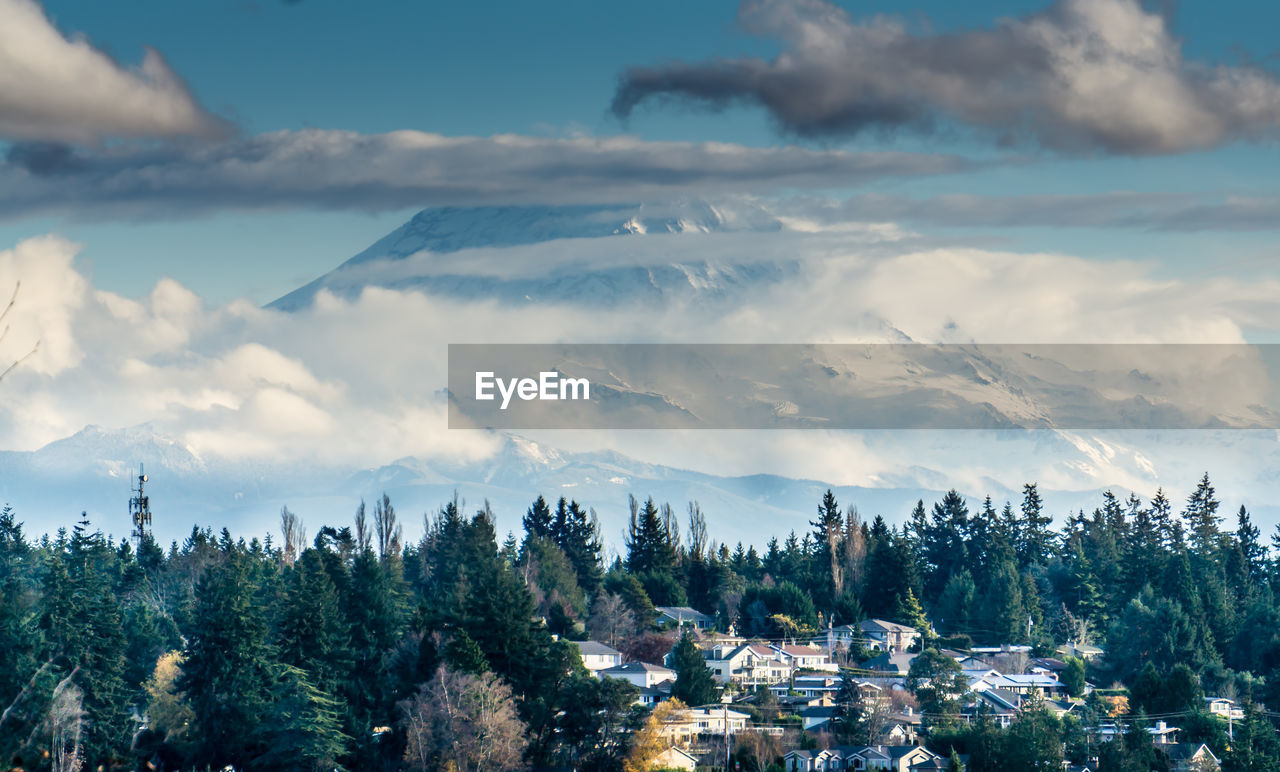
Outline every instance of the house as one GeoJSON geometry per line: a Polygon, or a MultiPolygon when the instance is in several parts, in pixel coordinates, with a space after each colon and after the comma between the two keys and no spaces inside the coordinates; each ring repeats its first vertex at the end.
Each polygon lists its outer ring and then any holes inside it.
{"type": "Polygon", "coordinates": [[[623,665],[623,658],[620,652],[602,643],[594,641],[578,641],[574,642],[578,649],[584,667],[594,675],[598,675],[599,671],[623,665]]]}
{"type": "Polygon", "coordinates": [[[835,673],[839,671],[839,666],[830,661],[828,652],[814,646],[788,645],[771,645],[770,648],[781,655],[783,661],[788,663],[798,670],[823,671],[835,673]]]}
{"type": "MultiPolygon", "coordinates": [[[[1147,727],[1146,731],[1152,735],[1154,745],[1162,749],[1166,749],[1170,746],[1177,745],[1177,734],[1181,728],[1168,726],[1165,721],[1156,721],[1153,726],[1147,727]]],[[[1098,733],[1100,741],[1106,742],[1123,737],[1125,729],[1114,724],[1109,723],[1098,725],[1098,733]]]]}
{"type": "Polygon", "coordinates": [[[761,644],[745,644],[733,647],[717,646],[704,651],[707,666],[717,681],[723,684],[730,682],[750,688],[762,685],[770,685],[789,680],[797,667],[774,648],[761,644]]]}
{"type": "Polygon", "coordinates": [[[633,662],[599,671],[597,675],[603,677],[616,678],[626,680],[642,689],[654,687],[665,681],[674,681],[676,674],[674,670],[664,667],[641,662],[633,662]]]}
{"type": "Polygon", "coordinates": [[[807,731],[813,731],[828,727],[838,714],[839,708],[832,706],[816,706],[799,709],[795,713],[801,720],[802,728],[807,731]]]}
{"type": "Polygon", "coordinates": [[[784,765],[787,772],[831,772],[837,770],[889,770],[893,772],[910,772],[914,770],[947,769],[946,760],[922,746],[910,745],[879,745],[875,746],[842,746],[819,751],[794,750],[784,755],[784,765]],[[942,767],[936,765],[939,760],[943,762],[942,767]]]}
{"type": "Polygon", "coordinates": [[[1244,710],[1236,706],[1232,700],[1226,698],[1216,697],[1206,697],[1205,699],[1209,713],[1219,716],[1225,719],[1239,720],[1243,720],[1245,716],[1244,710]]]}
{"type": "Polygon", "coordinates": [[[658,704],[671,698],[671,693],[674,680],[668,680],[651,687],[640,687],[635,703],[644,707],[652,708],[658,704]]]}
{"type": "Polygon", "coordinates": [[[1220,769],[1220,759],[1203,743],[1178,743],[1161,747],[1170,759],[1172,772],[1201,772],[1220,769]]]}
{"type": "Polygon", "coordinates": [[[1101,656],[1104,652],[1102,649],[1088,644],[1069,642],[1068,644],[1058,647],[1056,652],[1066,657],[1077,657],[1086,661],[1093,658],[1101,656]]]}
{"type": "Polygon", "coordinates": [[[919,655],[914,653],[887,651],[862,663],[863,669],[896,674],[906,676],[909,672],[911,663],[919,655]]]}
{"type": "Polygon", "coordinates": [[[727,730],[730,736],[745,731],[750,715],[722,707],[712,708],[693,708],[677,711],[671,717],[670,723],[663,729],[664,734],[670,734],[688,737],[717,736],[723,738],[727,730]]]}
{"type": "Polygon", "coordinates": [[[714,617],[702,613],[688,607],[656,607],[659,615],[657,620],[659,624],[677,627],[690,626],[700,631],[714,628],[714,617]]]}
{"type": "Polygon", "coordinates": [[[672,746],[658,755],[652,763],[652,768],[663,769],[673,769],[694,770],[698,765],[698,759],[680,748],[672,746]]]}
{"type": "Polygon", "coordinates": [[[921,634],[912,627],[878,619],[868,619],[856,625],[844,625],[830,629],[829,634],[833,642],[838,642],[847,647],[857,644],[869,649],[876,649],[884,651],[906,651],[919,641],[921,634]]]}
{"type": "Polygon", "coordinates": [[[793,678],[770,686],[770,691],[780,700],[786,697],[800,697],[807,700],[818,699],[832,700],[840,689],[841,678],[833,676],[804,676],[798,675],[793,678]]]}

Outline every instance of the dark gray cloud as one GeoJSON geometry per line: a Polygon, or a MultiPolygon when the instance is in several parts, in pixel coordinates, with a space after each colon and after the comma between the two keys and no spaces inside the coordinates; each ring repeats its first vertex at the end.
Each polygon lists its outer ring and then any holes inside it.
{"type": "Polygon", "coordinates": [[[751,34],[780,40],[785,50],[773,59],[742,58],[630,68],[622,77],[611,108],[623,119],[644,103],[677,101],[718,108],[741,103],[764,107],[786,132],[809,137],[850,136],[870,129],[926,131],[941,121],[975,127],[1005,144],[1024,142],[1062,151],[1147,155],[1178,153],[1238,140],[1273,137],[1280,126],[1280,81],[1258,67],[1217,65],[1184,59],[1180,41],[1170,33],[1167,12],[1146,10],[1137,0],[1058,0],[1039,14],[999,20],[990,28],[940,34],[912,32],[903,22],[881,17],[859,22],[826,0],[743,0],[738,23],[751,34]]]}
{"type": "Polygon", "coordinates": [[[1280,231],[1280,197],[1232,197],[1220,198],[1183,193],[1119,192],[1073,195],[982,196],[966,194],[947,194],[926,198],[877,194],[858,195],[840,200],[800,197],[773,204],[773,212],[831,227],[843,223],[899,222],[934,227],[1044,227],[1130,229],[1180,232],[1213,231],[1280,231]]]}
{"type": "Polygon", "coordinates": [[[757,148],[719,143],[647,142],[631,137],[553,139],[522,136],[454,137],[410,131],[371,135],[330,129],[266,134],[213,145],[109,148],[93,152],[46,144],[15,145],[0,168],[0,220],[43,214],[65,214],[83,218],[197,215],[220,210],[307,209],[387,210],[434,205],[624,202],[695,195],[758,193],[784,188],[815,189],[849,188],[878,179],[954,173],[978,168],[979,164],[955,156],[901,153],[859,153],[791,147],[757,148]]]}

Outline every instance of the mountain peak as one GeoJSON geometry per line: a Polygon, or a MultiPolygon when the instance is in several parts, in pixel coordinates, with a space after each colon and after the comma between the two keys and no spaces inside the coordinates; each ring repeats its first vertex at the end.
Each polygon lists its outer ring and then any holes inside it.
{"type": "Polygon", "coordinates": [[[782,222],[753,201],[737,200],[716,204],[700,200],[683,200],[668,202],[619,205],[604,205],[435,207],[422,210],[410,220],[324,276],[270,304],[278,310],[295,310],[309,305],[320,288],[336,291],[350,290],[341,277],[373,262],[405,260],[420,253],[446,254],[467,249],[516,247],[558,240],[736,232],[774,232],[782,229],[782,222]]]}

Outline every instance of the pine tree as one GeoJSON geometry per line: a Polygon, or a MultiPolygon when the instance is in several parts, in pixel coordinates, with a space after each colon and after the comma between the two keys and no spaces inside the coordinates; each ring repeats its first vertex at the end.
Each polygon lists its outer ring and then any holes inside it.
{"type": "Polygon", "coordinates": [[[1183,514],[1195,551],[1201,555],[1209,555],[1218,545],[1220,519],[1217,514],[1220,503],[1215,496],[1215,491],[1206,472],[1194,491],[1188,498],[1188,502],[1183,514]]]}
{"type": "Polygon", "coordinates": [[[347,622],[341,611],[338,593],[323,563],[320,549],[306,549],[288,570],[287,585],[277,647],[280,662],[306,670],[310,683],[331,694],[335,693],[344,675],[350,669],[351,655],[347,622]]]}
{"type": "Polygon", "coordinates": [[[268,627],[250,579],[251,569],[246,556],[233,550],[223,565],[211,567],[196,585],[194,606],[184,632],[187,642],[179,688],[186,695],[195,715],[196,758],[211,767],[246,766],[264,750],[255,740],[270,703],[271,653],[267,638],[268,627]]]}
{"type": "Polygon", "coordinates": [[[1043,512],[1043,504],[1035,482],[1024,485],[1024,496],[1021,508],[1022,518],[1020,524],[1021,540],[1018,552],[1022,565],[1043,564],[1047,561],[1050,550],[1051,538],[1050,526],[1053,518],[1043,512]]]}
{"type": "Polygon", "coordinates": [[[711,672],[707,667],[703,653],[697,648],[690,633],[686,632],[673,650],[672,655],[673,668],[676,672],[676,680],[672,688],[672,696],[691,706],[707,705],[718,701],[718,690],[711,672]]]}
{"type": "Polygon", "coordinates": [[[553,538],[553,530],[554,520],[550,509],[543,496],[539,495],[524,516],[523,522],[526,538],[540,538],[544,539],[553,538]]]}

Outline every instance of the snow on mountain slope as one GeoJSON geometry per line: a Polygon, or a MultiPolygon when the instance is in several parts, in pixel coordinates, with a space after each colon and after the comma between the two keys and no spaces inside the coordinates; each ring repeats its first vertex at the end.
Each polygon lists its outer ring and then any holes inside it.
{"type": "Polygon", "coordinates": [[[519,265],[501,273],[473,271],[466,263],[443,266],[427,261],[424,270],[378,271],[378,263],[401,263],[422,254],[441,255],[468,250],[515,247],[570,240],[627,238],[700,234],[767,233],[782,230],[782,223],[757,205],[741,201],[719,206],[695,200],[663,204],[540,207],[536,206],[448,207],[427,209],[333,271],[273,302],[270,307],[291,311],[307,306],[321,288],[348,298],[369,285],[424,290],[461,298],[490,298],[518,302],[572,298],[579,302],[605,304],[632,297],[654,297],[675,292],[712,291],[782,278],[790,273],[789,266],[743,260],[740,264],[706,260],[624,265],[575,265],[538,271],[535,275],[521,275],[519,265]]]}

